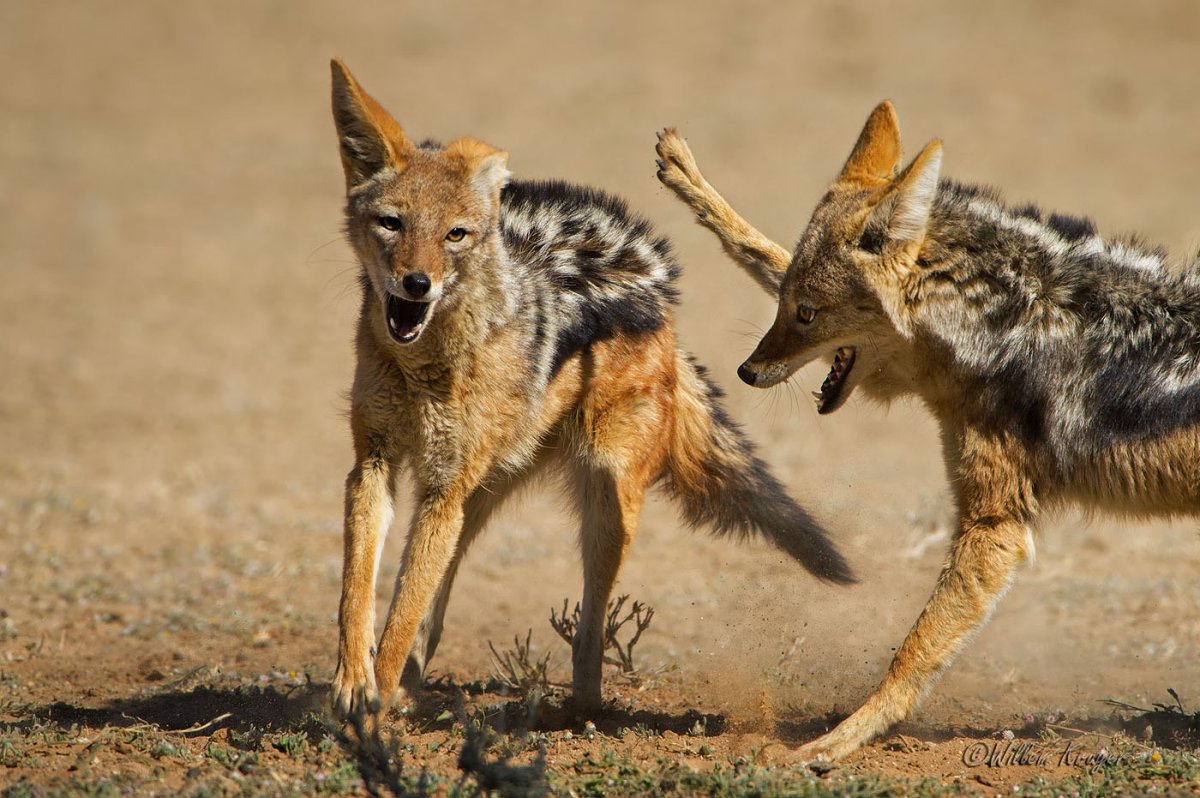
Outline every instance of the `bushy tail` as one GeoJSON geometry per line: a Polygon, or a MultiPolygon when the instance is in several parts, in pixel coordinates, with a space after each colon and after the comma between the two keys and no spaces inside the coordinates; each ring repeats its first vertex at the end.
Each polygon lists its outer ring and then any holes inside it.
{"type": "Polygon", "coordinates": [[[706,377],[705,369],[689,357],[680,357],[676,390],[676,418],[669,463],[668,491],[681,503],[688,524],[712,526],[718,534],[744,538],[759,535],[776,545],[818,578],[845,585],[856,581],[851,569],[819,524],[789,496],[764,462],[754,455],[754,444],[728,416],[720,404],[723,392],[706,377]]]}

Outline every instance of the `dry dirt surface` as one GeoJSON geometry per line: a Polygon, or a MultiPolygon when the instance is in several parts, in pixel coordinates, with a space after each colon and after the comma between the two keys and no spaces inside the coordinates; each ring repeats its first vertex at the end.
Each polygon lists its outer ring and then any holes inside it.
{"type": "MultiPolygon", "coordinates": [[[[774,309],[654,178],[654,131],[670,124],[683,130],[710,178],[746,216],[783,243],[792,243],[872,107],[885,96],[895,101],[910,153],[934,135],[945,139],[945,175],[1001,186],[1009,198],[1092,216],[1106,233],[1138,231],[1183,258],[1200,243],[1200,6],[1191,2],[643,3],[518,3],[0,2],[0,542],[0,789],[11,795],[70,793],[292,793],[546,788],[576,794],[903,789],[1004,792],[1052,781],[1085,792],[1126,777],[1132,786],[1196,790],[1189,728],[1200,701],[1200,550],[1194,520],[1153,523],[1064,515],[1043,525],[1037,559],[910,723],[825,774],[794,766],[789,753],[866,697],[925,600],[939,568],[952,516],[935,427],[921,407],[851,404],[819,419],[808,397],[824,367],[803,370],[790,387],[755,393],[733,375],[774,309]],[[340,235],[342,181],[328,107],[328,58],[340,56],[416,137],[476,136],[508,150],[517,176],[563,178],[620,193],[673,239],[682,267],[681,337],[729,391],[729,404],[788,487],[827,523],[862,578],[855,588],[823,587],[765,546],[736,546],[685,530],[666,501],[651,501],[618,589],[657,610],[634,652],[638,676],[609,675],[610,709],[589,728],[561,708],[570,655],[546,619],[581,587],[574,523],[548,487],[507,509],[472,551],[461,572],[426,700],[363,741],[325,721],[340,577],[341,485],[352,458],[346,416],[358,269],[340,235]],[[500,683],[489,640],[502,655],[530,630],[533,662],[548,656],[548,684],[529,695],[500,683]],[[1007,731],[1047,756],[1024,766],[1002,760],[1007,731]],[[1060,755],[1067,750],[1125,757],[1097,769],[1060,755]],[[981,744],[996,755],[991,765],[968,762],[981,744]],[[469,776],[456,768],[462,751],[477,759],[469,776]]],[[[381,585],[391,585],[405,529],[389,539],[381,585]]]]}

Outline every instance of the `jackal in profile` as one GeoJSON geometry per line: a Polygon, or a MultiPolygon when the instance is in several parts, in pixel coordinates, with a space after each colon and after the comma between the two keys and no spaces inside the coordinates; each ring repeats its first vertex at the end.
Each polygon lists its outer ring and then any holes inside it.
{"type": "Polygon", "coordinates": [[[933,140],[903,170],[895,109],[886,101],[874,110],[839,176],[820,201],[793,254],[783,250],[745,222],[702,177],[686,144],[674,130],[659,134],[659,177],[714,231],[731,257],[780,301],[774,323],[738,372],[744,382],[761,388],[776,385],[816,358],[830,357],[832,366],[816,396],[818,413],[836,411],[856,388],[877,401],[916,395],[940,423],[947,472],[957,505],[958,526],[933,594],[897,653],[882,683],[861,708],[828,734],[801,748],[800,755],[842,757],[904,718],[985,620],[1023,562],[1033,556],[1033,529],[1040,513],[1066,503],[1136,515],[1200,512],[1200,262],[1179,271],[1170,268],[1162,250],[1145,248],[1133,240],[1103,240],[1087,220],[1006,206],[992,190],[939,181],[943,145],[933,140]]]}
{"type": "Polygon", "coordinates": [[[599,709],[605,609],[624,555],[635,534],[645,491],[658,482],[680,503],[686,521],[737,537],[762,535],[823,580],[850,582],[850,570],[818,524],[787,495],[719,404],[720,393],[697,364],[678,348],[673,319],[676,267],[667,243],[619,200],[600,192],[556,182],[510,182],[505,153],[470,137],[444,145],[412,143],[399,125],[336,60],[332,65],[332,105],[345,175],[347,236],[362,266],[362,302],[356,340],[357,367],[351,394],[351,423],[356,460],[346,484],[343,586],[340,605],[338,665],[333,685],[334,707],[341,712],[374,711],[395,697],[402,675],[417,680],[437,645],[452,582],[464,552],[496,508],[521,485],[550,467],[562,474],[580,518],[584,582],[582,611],[573,645],[573,692],[579,712],[599,709]],[[408,466],[415,476],[415,510],[391,606],[376,650],[375,585],[382,543],[392,519],[398,472],[408,466]]]}

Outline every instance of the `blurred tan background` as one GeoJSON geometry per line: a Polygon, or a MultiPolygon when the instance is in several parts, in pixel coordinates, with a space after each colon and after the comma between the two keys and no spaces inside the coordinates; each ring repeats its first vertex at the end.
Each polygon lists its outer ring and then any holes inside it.
{"type": "MultiPolygon", "coordinates": [[[[1092,216],[1107,234],[1137,230],[1182,258],[1200,244],[1200,5],[1188,2],[650,3],[28,3],[0,2],[0,605],[18,627],[58,643],[60,655],[33,665],[47,695],[122,696],[167,654],[184,663],[260,664],[332,674],[340,561],[341,481],[351,462],[344,393],[351,373],[356,266],[340,237],[342,180],[328,108],[328,58],[337,54],[416,137],[474,135],[509,151],[516,176],[592,183],[624,196],[675,241],[683,273],[682,338],[730,391],[729,405],[794,492],[829,524],[863,578],[855,589],[823,588],[763,546],[734,547],[682,529],[666,501],[651,504],[619,588],[659,609],[639,653],[646,666],[677,665],[684,686],[709,704],[750,708],[764,689],[782,706],[851,707],[872,687],[931,589],[945,547],[949,509],[936,429],[921,408],[854,403],[819,420],[808,397],[824,366],[803,372],[789,389],[753,393],[733,376],[774,307],[654,179],[654,131],[670,124],[684,131],[709,177],[752,222],[790,246],[876,101],[895,101],[910,153],[934,135],[946,141],[944,175],[1001,186],[1010,199],[1092,216]]],[[[1096,699],[1156,700],[1200,676],[1200,548],[1194,521],[1149,525],[1069,515],[1046,523],[1037,560],[926,706],[924,716],[1004,718],[1025,708],[1094,709],[1096,699]]],[[[550,608],[581,592],[572,522],[549,490],[538,490],[496,522],[463,568],[436,669],[475,679],[488,669],[486,640],[506,641],[527,627],[563,668],[570,658],[544,621],[550,608]]],[[[396,524],[382,582],[389,588],[405,527],[396,524]]]]}

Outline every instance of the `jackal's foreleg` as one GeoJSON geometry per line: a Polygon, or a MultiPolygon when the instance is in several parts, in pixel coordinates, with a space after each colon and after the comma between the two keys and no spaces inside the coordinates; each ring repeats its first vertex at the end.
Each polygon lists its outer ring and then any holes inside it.
{"type": "Polygon", "coordinates": [[[464,524],[464,507],[467,491],[459,488],[449,488],[421,498],[403,555],[394,595],[380,641],[374,672],[381,703],[385,707],[391,703],[397,692],[402,669],[416,639],[420,628],[454,562],[464,524]]]}
{"type": "Polygon", "coordinates": [[[451,562],[441,582],[434,600],[419,627],[407,657],[401,681],[407,690],[419,686],[428,662],[433,656],[439,643],[452,586],[465,553],[485,526],[492,515],[512,494],[530,481],[545,465],[544,460],[540,460],[522,471],[515,473],[508,471],[496,474],[473,492],[464,509],[463,528],[451,562]]]}
{"type": "Polygon", "coordinates": [[[992,519],[963,522],[931,597],[897,653],[882,683],[860,708],[829,733],[799,749],[799,756],[809,760],[821,754],[833,760],[847,755],[907,716],[969,639],[985,622],[996,603],[1011,583],[1016,568],[1029,556],[1030,528],[1014,519],[992,519]]]}
{"type": "Polygon", "coordinates": [[[342,593],[339,608],[339,638],[338,661],[332,687],[333,709],[343,715],[372,712],[379,708],[379,698],[373,671],[375,610],[375,586],[381,548],[393,516],[394,480],[391,464],[381,457],[373,456],[361,459],[350,473],[346,483],[342,593]]]}
{"type": "Polygon", "coordinates": [[[439,645],[450,595],[459,566],[466,551],[482,529],[484,520],[475,518],[468,508],[456,549],[439,585],[433,600],[418,627],[410,646],[401,676],[401,683],[407,691],[415,691],[422,682],[426,667],[439,645]]]}
{"type": "Polygon", "coordinates": [[[698,222],[716,234],[727,254],[747,272],[771,297],[777,297],[782,280],[791,259],[790,253],[746,222],[703,177],[685,140],[673,127],[658,133],[657,153],[658,157],[658,178],[695,212],[698,222]]]}

